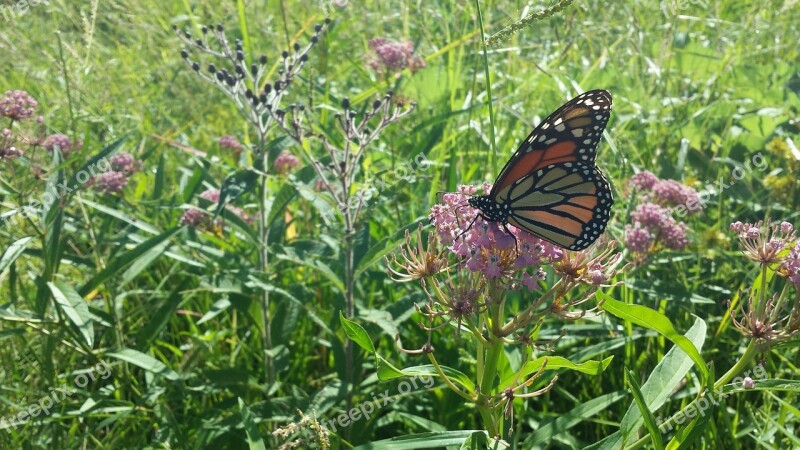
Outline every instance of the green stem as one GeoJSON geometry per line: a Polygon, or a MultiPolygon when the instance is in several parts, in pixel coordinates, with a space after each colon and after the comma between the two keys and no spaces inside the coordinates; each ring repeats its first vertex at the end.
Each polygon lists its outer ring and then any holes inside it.
{"type": "Polygon", "coordinates": [[[491,173],[497,173],[497,151],[495,135],[495,118],[494,114],[489,65],[485,34],[482,13],[480,6],[479,1],[475,0],[475,4],[477,11],[480,31],[485,75],[487,92],[487,99],[489,111],[490,124],[489,131],[491,150],[489,161],[490,163],[491,173]]]}
{"type": "Polygon", "coordinates": [[[750,342],[744,353],[740,358],[735,365],[731,367],[728,371],[717,380],[714,385],[714,389],[716,390],[720,389],[737,375],[737,374],[742,372],[749,364],[757,353],[757,347],[756,340],[754,339],[750,341],[750,342]]]}

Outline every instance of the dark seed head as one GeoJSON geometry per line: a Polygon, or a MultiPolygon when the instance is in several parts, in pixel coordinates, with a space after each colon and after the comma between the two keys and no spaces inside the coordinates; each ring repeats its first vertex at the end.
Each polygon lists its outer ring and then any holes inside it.
{"type": "Polygon", "coordinates": [[[315,35],[311,37],[311,42],[312,44],[316,44],[318,41],[318,37],[319,36],[315,35]]]}
{"type": "Polygon", "coordinates": [[[284,59],[288,58],[289,54],[288,51],[284,50],[281,55],[284,59]]]}
{"type": "Polygon", "coordinates": [[[248,88],[245,92],[245,97],[249,99],[249,98],[253,97],[253,93],[251,89],[248,88]]]}
{"type": "Polygon", "coordinates": [[[237,65],[235,68],[235,72],[238,74],[244,73],[242,72],[244,71],[243,68],[241,66],[237,65]]]}
{"type": "Polygon", "coordinates": [[[184,35],[187,39],[191,39],[191,35],[188,31],[184,31],[184,35]]]}
{"type": "Polygon", "coordinates": [[[240,62],[244,60],[244,56],[242,51],[237,51],[236,57],[239,62],[240,60],[240,62]]]}
{"type": "Polygon", "coordinates": [[[373,109],[377,109],[381,106],[382,102],[379,100],[375,100],[373,103],[373,109]]]}
{"type": "Polygon", "coordinates": [[[251,64],[251,72],[254,77],[258,72],[258,65],[255,64],[251,64]]]}
{"type": "Polygon", "coordinates": [[[350,108],[350,101],[348,97],[345,97],[342,101],[342,107],[347,110],[348,109],[350,108]]]}
{"type": "Polygon", "coordinates": [[[200,64],[196,62],[193,62],[192,65],[192,69],[195,71],[199,71],[200,67],[200,64]]]}
{"type": "Polygon", "coordinates": [[[331,23],[331,19],[330,18],[326,18],[324,22],[326,25],[331,23]]]}
{"type": "Polygon", "coordinates": [[[201,30],[203,34],[207,34],[208,30],[208,27],[204,25],[203,25],[201,29],[201,30]]]}
{"type": "Polygon", "coordinates": [[[216,27],[217,31],[219,32],[223,32],[224,30],[223,25],[220,23],[218,23],[216,27]]]}
{"type": "Polygon", "coordinates": [[[266,103],[267,99],[267,95],[266,93],[262,93],[259,97],[259,99],[262,103],[266,103]]]}
{"type": "Polygon", "coordinates": [[[221,82],[225,80],[225,76],[224,75],[222,72],[217,72],[216,75],[217,80],[221,82]]]}
{"type": "Polygon", "coordinates": [[[268,83],[264,86],[264,93],[269,94],[272,90],[272,85],[268,83]]]}
{"type": "Polygon", "coordinates": [[[204,45],[202,40],[201,39],[197,39],[196,38],[195,43],[197,46],[202,48],[204,45]]]}
{"type": "Polygon", "coordinates": [[[185,59],[187,59],[189,56],[188,51],[185,49],[181,49],[180,53],[182,58],[185,59]]]}
{"type": "Polygon", "coordinates": [[[260,63],[262,64],[266,64],[267,62],[267,56],[265,55],[261,55],[260,59],[260,63]]]}
{"type": "Polygon", "coordinates": [[[318,24],[314,26],[316,27],[314,28],[316,33],[319,33],[322,29],[322,25],[318,24]]]}
{"type": "Polygon", "coordinates": [[[309,60],[308,54],[302,54],[300,58],[301,63],[302,62],[305,62],[309,60]]]}
{"type": "Polygon", "coordinates": [[[178,26],[175,24],[173,24],[172,27],[173,30],[176,31],[178,30],[178,26]]]}
{"type": "Polygon", "coordinates": [[[295,51],[299,51],[301,47],[299,43],[295,42],[293,46],[293,47],[295,51]]]}
{"type": "Polygon", "coordinates": [[[214,64],[209,64],[208,69],[208,71],[212,74],[216,73],[216,68],[214,64]]]}

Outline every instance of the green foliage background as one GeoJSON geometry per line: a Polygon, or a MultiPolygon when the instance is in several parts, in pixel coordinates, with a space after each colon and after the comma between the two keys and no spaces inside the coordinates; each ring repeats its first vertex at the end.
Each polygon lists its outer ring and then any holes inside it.
{"type": "MultiPolygon", "coordinates": [[[[217,146],[218,136],[232,134],[249,143],[253,135],[223,95],[195,77],[181,59],[172,26],[196,30],[199,24],[221,22],[253,52],[275,58],[290,41],[324,19],[324,9],[316,1],[49,1],[3,23],[0,29],[0,89],[24,89],[38,100],[49,131],[83,137],[85,158],[125,136],[117,146],[142,160],[145,168],[118,197],[82,192],[63,208],[62,255],[51,278],[92,323],[92,345],[50,298],[42,310],[42,273],[48,249],[34,242],[0,277],[0,416],[15,414],[104,360],[114,377],[89,383],[41,418],[14,429],[0,430],[1,448],[256,448],[255,433],[272,449],[281,444],[270,431],[298,419],[297,409],[329,421],[346,408],[343,348],[340,233],[321,219],[312,194],[299,188],[314,178],[307,157],[292,178],[272,176],[269,187],[280,196],[272,216],[273,263],[268,274],[256,271],[256,249],[242,224],[214,234],[178,226],[181,213],[205,188],[217,186],[243,163],[217,146]],[[265,288],[273,293],[273,337],[278,383],[265,384],[258,295],[265,288]],[[207,152],[205,157],[186,152],[170,141],[207,152]]],[[[712,199],[709,208],[689,222],[693,241],[688,251],[664,253],[623,279],[627,286],[607,291],[613,297],[662,311],[683,334],[701,317],[708,327],[702,355],[721,374],[735,362],[745,342],[727,320],[726,303],[755,279],[757,269],[740,256],[728,223],[770,217],[798,224],[797,161],[770,144],[774,139],[800,141],[799,7],[795,1],[579,2],[488,50],[499,165],[539,121],[576,92],[603,87],[614,95],[614,110],[597,161],[613,184],[618,204],[608,234],[621,240],[630,205],[623,181],[642,169],[698,187],[733,182],[732,172],[761,152],[768,164],[765,171],[754,170],[712,199]]],[[[424,364],[421,358],[400,353],[393,342],[398,333],[406,347],[419,348],[426,340],[413,305],[424,298],[416,287],[389,281],[381,258],[399,242],[403,228],[425,220],[438,192],[493,180],[486,83],[474,2],[422,1],[363,1],[332,9],[334,23],[316,48],[290,99],[313,106],[319,129],[332,130],[331,112],[347,97],[360,106],[389,89],[418,103],[417,112],[387,130],[363,162],[364,177],[398,180],[373,200],[357,235],[357,321],[367,330],[380,354],[399,368],[424,364]],[[428,66],[414,75],[379,77],[365,66],[368,39],[381,36],[412,42],[428,66]],[[398,167],[423,152],[432,164],[407,181],[394,176],[398,167]]],[[[552,337],[568,327],[554,354],[580,360],[615,358],[600,376],[566,372],[550,394],[517,405],[515,442],[518,447],[580,448],[614,433],[633,398],[625,383],[626,369],[642,383],[673,345],[650,331],[607,317],[547,327],[552,337]]],[[[356,360],[356,404],[389,389],[395,401],[374,417],[331,439],[335,449],[408,434],[478,429],[481,425],[472,408],[442,385],[397,395],[398,381],[378,382],[373,355],[360,351],[356,360]]],[[[715,410],[695,448],[799,448],[797,385],[788,390],[735,393],[715,410]]],[[[512,1],[480,1],[488,34],[549,3],[512,1]]],[[[797,380],[798,353],[797,341],[763,354],[769,378],[797,380]]],[[[462,338],[444,330],[433,337],[438,359],[467,369],[473,362],[462,338]]],[[[694,373],[656,416],[666,417],[693,399],[699,387],[694,373]]],[[[1,227],[2,250],[35,232],[28,227],[1,227]]],[[[3,192],[3,213],[13,206],[13,197],[3,192]]],[[[253,208],[253,199],[244,196],[236,206],[253,208]]],[[[506,364],[520,361],[510,352],[506,364]]]]}

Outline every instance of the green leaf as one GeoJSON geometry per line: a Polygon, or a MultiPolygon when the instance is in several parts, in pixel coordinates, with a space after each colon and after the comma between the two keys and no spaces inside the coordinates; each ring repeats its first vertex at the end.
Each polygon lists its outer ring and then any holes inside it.
{"type": "Polygon", "coordinates": [[[688,338],[678,333],[669,319],[664,315],[652,309],[643,306],[631,304],[627,304],[614,299],[599,290],[596,295],[602,302],[602,309],[621,319],[626,320],[643,327],[657,332],[672,342],[683,350],[694,362],[697,368],[700,372],[704,381],[708,376],[708,370],[706,365],[697,349],[688,338]]]}
{"type": "Polygon", "coordinates": [[[138,245],[131,250],[123,253],[108,264],[105,269],[98,273],[83,286],[79,290],[80,296],[85,296],[102,283],[130,264],[132,264],[144,255],[145,260],[149,259],[150,255],[149,251],[166,241],[176,234],[181,228],[173,228],[138,245]]]}
{"type": "Polygon", "coordinates": [[[7,248],[0,259],[0,276],[24,251],[33,238],[29,236],[18,239],[7,248]]]}
{"type": "Polygon", "coordinates": [[[154,374],[161,375],[170,380],[176,380],[180,379],[179,374],[169,368],[163,363],[148,355],[133,349],[128,348],[124,348],[120,350],[109,352],[108,356],[130,363],[154,374]]]}
{"type": "Polygon", "coordinates": [[[207,322],[228,309],[232,304],[227,296],[225,296],[216,301],[211,307],[209,311],[204,314],[197,322],[197,326],[207,322]]]}
{"type": "Polygon", "coordinates": [[[515,381],[519,379],[523,379],[539,370],[546,361],[546,366],[545,370],[569,369],[591,375],[596,375],[602,372],[611,362],[614,356],[610,356],[601,361],[587,361],[583,363],[575,363],[562,357],[554,356],[544,356],[528,362],[518,371],[511,374],[504,380],[500,383],[499,390],[503,390],[512,386],[515,381]]]}
{"type": "MultiPolygon", "coordinates": [[[[678,346],[673,346],[651,372],[647,380],[642,386],[641,391],[650,411],[656,411],[664,404],[671,395],[673,391],[681,382],[693,365],[692,359],[678,346]]],[[[631,404],[620,422],[620,430],[587,448],[607,450],[615,450],[623,447],[623,436],[635,436],[637,431],[642,425],[642,418],[638,408],[631,404]]],[[[693,347],[702,348],[706,335],[706,323],[701,319],[697,318],[691,328],[687,331],[686,336],[693,343],[693,347]]]]}
{"type": "Polygon", "coordinates": [[[157,243],[145,251],[142,255],[135,259],[125,272],[122,274],[122,278],[119,284],[121,285],[125,285],[134,279],[144,270],[156,261],[167,249],[171,244],[170,240],[166,239],[157,243]]]}
{"type": "Polygon", "coordinates": [[[365,350],[374,353],[375,349],[373,344],[368,334],[361,326],[354,322],[349,320],[343,315],[342,311],[339,311],[340,321],[347,336],[355,343],[365,350]]]}
{"type": "Polygon", "coordinates": [[[637,406],[644,420],[645,426],[651,438],[654,448],[658,450],[662,450],[664,446],[661,434],[655,418],[652,412],[649,408],[646,402],[633,372],[628,369],[626,380],[630,387],[637,406]]]}
{"type": "Polygon", "coordinates": [[[482,431],[476,431],[469,436],[461,446],[459,450],[484,450],[489,448],[489,444],[488,440],[487,433],[482,431]]]}
{"type": "Polygon", "coordinates": [[[287,183],[282,186],[268,206],[268,219],[267,223],[271,226],[283,212],[292,200],[296,197],[298,193],[294,186],[289,183],[287,183]]]}
{"type": "Polygon", "coordinates": [[[72,287],[60,281],[47,283],[51,291],[56,302],[67,317],[77,328],[86,341],[90,348],[93,346],[94,334],[92,319],[92,315],[89,311],[87,303],[84,300],[72,287]]]}
{"type": "Polygon", "coordinates": [[[240,408],[242,419],[242,425],[246,432],[248,445],[251,450],[266,450],[265,444],[258,430],[257,424],[255,422],[252,413],[241,398],[238,398],[238,403],[240,408]]]}
{"type": "Polygon", "coordinates": [[[158,235],[161,231],[156,227],[138,218],[134,218],[123,212],[95,202],[82,198],[79,200],[84,204],[91,207],[96,210],[106,214],[149,234],[158,235]]]}
{"type": "Polygon", "coordinates": [[[240,196],[245,193],[254,191],[256,183],[258,180],[258,174],[251,170],[243,169],[235,172],[226,177],[220,188],[219,200],[213,216],[215,218],[222,212],[226,205],[233,202],[240,196]]]}
{"type": "Polygon", "coordinates": [[[581,404],[577,407],[566,413],[559,413],[557,418],[543,425],[538,426],[526,439],[521,448],[531,448],[536,445],[552,441],[554,437],[566,432],[573,427],[603,411],[610,407],[610,405],[625,397],[625,393],[620,391],[602,395],[598,397],[581,404]]]}
{"type": "Polygon", "coordinates": [[[356,447],[351,450],[409,450],[433,448],[439,448],[451,446],[461,445],[476,433],[485,433],[485,431],[475,430],[463,430],[461,431],[433,432],[403,436],[373,442],[356,447]]]}
{"type": "MultiPolygon", "coordinates": [[[[383,381],[404,377],[427,376],[440,377],[439,373],[433,365],[426,365],[410,367],[405,369],[398,369],[378,356],[379,367],[378,368],[378,378],[383,381]]],[[[445,366],[438,366],[442,371],[451,381],[455,381],[464,386],[467,391],[471,393],[475,390],[475,384],[467,375],[455,369],[445,366]]]]}

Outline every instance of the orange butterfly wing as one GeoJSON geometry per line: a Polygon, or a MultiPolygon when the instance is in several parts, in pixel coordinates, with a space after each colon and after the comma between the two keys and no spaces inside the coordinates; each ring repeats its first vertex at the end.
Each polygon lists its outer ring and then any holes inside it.
{"type": "Polygon", "coordinates": [[[537,126],[520,146],[498,176],[489,195],[495,197],[513,183],[534,172],[550,165],[569,162],[582,162],[593,165],[596,155],[596,148],[610,116],[612,100],[611,96],[606,90],[592,90],[579,95],[563,105],[537,126]]]}

